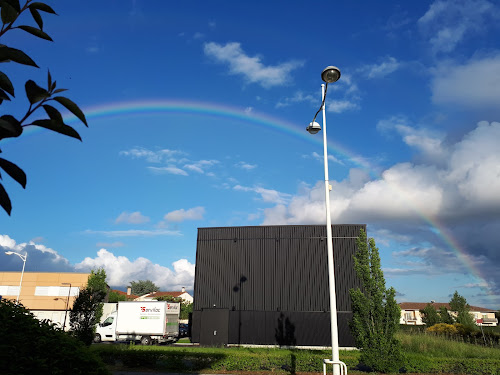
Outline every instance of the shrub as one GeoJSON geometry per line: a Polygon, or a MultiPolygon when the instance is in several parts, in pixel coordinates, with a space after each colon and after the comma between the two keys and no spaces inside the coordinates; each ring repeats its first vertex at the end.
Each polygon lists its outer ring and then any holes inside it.
{"type": "Polygon", "coordinates": [[[85,374],[94,375],[109,374],[108,370],[97,355],[92,352],[79,341],[58,328],[52,323],[46,320],[40,321],[23,306],[8,300],[0,300],[0,353],[1,373],[10,374],[48,374],[52,375],[67,374],[85,374]]]}
{"type": "Polygon", "coordinates": [[[442,323],[438,323],[426,329],[427,332],[443,335],[454,335],[458,334],[458,330],[456,326],[451,324],[442,323]]]}

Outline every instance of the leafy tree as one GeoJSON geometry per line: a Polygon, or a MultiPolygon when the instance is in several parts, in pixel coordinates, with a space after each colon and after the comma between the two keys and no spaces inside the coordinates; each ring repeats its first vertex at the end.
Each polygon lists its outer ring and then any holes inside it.
{"type": "Polygon", "coordinates": [[[159,291],[159,287],[154,284],[151,280],[140,280],[138,281],[133,281],[130,283],[131,289],[131,293],[140,296],[158,291],[159,291]]]}
{"type": "Polygon", "coordinates": [[[456,312],[457,314],[455,319],[456,323],[459,323],[463,325],[468,328],[476,328],[474,317],[470,313],[470,307],[467,303],[466,298],[460,295],[456,290],[449,303],[451,310],[456,312]]]}
{"type": "Polygon", "coordinates": [[[439,311],[440,321],[442,323],[449,324],[453,324],[454,321],[448,310],[445,306],[441,306],[439,311]]]}
{"type": "Polygon", "coordinates": [[[425,307],[426,308],[419,310],[422,315],[422,320],[424,324],[428,327],[434,326],[434,325],[442,322],[440,314],[438,313],[433,305],[429,304],[425,307]]]}
{"type": "Polygon", "coordinates": [[[78,340],[72,337],[47,320],[40,321],[21,304],[17,304],[13,301],[2,299],[0,305],[0,352],[1,374],[33,374],[50,375],[54,374],[97,375],[109,374],[109,372],[98,356],[78,340]]]}
{"type": "Polygon", "coordinates": [[[352,302],[353,318],[350,323],[351,331],[361,352],[360,362],[374,371],[387,372],[398,372],[404,362],[400,342],[394,337],[399,327],[400,309],[395,299],[396,292],[394,288],[386,289],[384,276],[381,267],[379,252],[374,240],[370,238],[367,242],[366,234],[362,229],[356,241],[357,245],[357,251],[354,257],[354,267],[357,275],[361,281],[362,289],[351,289],[350,293],[352,302]]]}
{"type": "Polygon", "coordinates": [[[110,291],[108,295],[108,302],[113,303],[115,303],[121,301],[126,301],[127,299],[125,295],[112,291],[110,291]]]}
{"type": "Polygon", "coordinates": [[[192,313],[193,309],[193,304],[182,299],[183,298],[170,296],[166,295],[168,296],[163,296],[156,298],[156,299],[160,301],[164,301],[175,302],[180,303],[180,314],[179,319],[184,320],[185,320],[189,319],[189,314],[192,313]]]}
{"type": "Polygon", "coordinates": [[[106,272],[102,269],[92,270],[88,280],[87,287],[81,290],[73,305],[73,307],[70,312],[70,322],[71,332],[78,338],[88,346],[92,343],[95,331],[95,326],[99,322],[103,312],[103,307],[102,303],[107,295],[106,272]]]}
{"type": "MultiPolygon", "coordinates": [[[[52,104],[58,103],[71,112],[87,126],[88,126],[85,116],[78,106],[71,100],[58,94],[66,90],[58,87],[48,71],[46,88],[42,88],[32,80],[25,81],[25,90],[29,105],[25,113],[16,116],[9,114],[3,114],[0,118],[0,140],[12,137],[19,137],[26,126],[37,126],[71,137],[81,140],[80,136],[76,130],[64,123],[62,115],[52,104]],[[43,108],[46,118],[32,119],[35,112],[43,108]]],[[[22,8],[19,0],[0,0],[2,26],[0,30],[0,38],[9,31],[16,30],[21,30],[39,38],[52,41],[51,37],[43,30],[44,25],[42,13],[56,14],[52,8],[44,3],[31,0],[26,0],[22,8]],[[18,25],[19,21],[29,11],[36,26],[22,24],[18,25]]],[[[19,49],[0,44],[0,63],[15,63],[38,68],[37,64],[29,56],[19,49]]],[[[0,168],[24,188],[26,187],[27,179],[25,172],[15,164],[0,157],[0,168]]],[[[15,89],[7,74],[0,70],[0,105],[5,101],[11,101],[15,96],[15,89]]],[[[0,205],[10,216],[12,208],[11,200],[2,183],[0,183],[0,205]]]]}

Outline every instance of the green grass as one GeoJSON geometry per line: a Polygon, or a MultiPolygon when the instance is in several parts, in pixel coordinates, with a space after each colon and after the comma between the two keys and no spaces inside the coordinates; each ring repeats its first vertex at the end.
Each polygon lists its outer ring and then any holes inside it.
{"type": "MultiPolygon", "coordinates": [[[[129,369],[174,372],[213,372],[218,373],[244,371],[263,373],[291,374],[311,372],[322,373],[322,359],[331,357],[331,350],[295,350],[275,348],[258,348],[179,346],[101,345],[95,345],[91,348],[100,354],[102,359],[114,370],[129,369]]],[[[401,332],[397,335],[401,342],[407,361],[404,371],[415,373],[449,373],[475,375],[500,375],[500,348],[491,348],[447,340],[442,337],[420,333],[407,333],[401,332]]],[[[360,353],[356,351],[340,351],[340,358],[348,367],[349,374],[360,373],[357,369],[360,353]]]]}
{"type": "Polygon", "coordinates": [[[438,336],[421,333],[419,334],[409,334],[400,332],[397,337],[401,342],[405,353],[414,353],[423,354],[430,357],[443,357],[460,359],[465,358],[490,359],[500,360],[500,351],[498,347],[494,348],[470,344],[451,340],[438,336]]]}

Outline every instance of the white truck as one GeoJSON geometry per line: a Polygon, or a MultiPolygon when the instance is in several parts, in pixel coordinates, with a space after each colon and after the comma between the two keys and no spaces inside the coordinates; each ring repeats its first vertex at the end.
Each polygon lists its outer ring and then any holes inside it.
{"type": "Polygon", "coordinates": [[[160,343],[176,341],[179,335],[179,325],[180,303],[174,303],[163,301],[119,301],[116,311],[112,312],[105,320],[96,327],[96,332],[94,338],[94,342],[98,343],[102,341],[138,341],[144,345],[149,345],[153,343],[160,343]]]}

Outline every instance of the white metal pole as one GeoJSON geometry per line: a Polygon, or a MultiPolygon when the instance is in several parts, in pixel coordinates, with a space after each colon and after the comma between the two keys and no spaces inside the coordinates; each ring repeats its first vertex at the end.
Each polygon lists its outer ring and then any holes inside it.
{"type": "Polygon", "coordinates": [[[16,254],[23,260],[23,265],[20,282],[19,287],[18,294],[17,298],[16,303],[19,303],[20,294],[22,285],[23,276],[26,262],[27,258],[27,252],[24,256],[24,258],[22,255],[15,253],[16,254]]]}
{"type": "MultiPolygon", "coordinates": [[[[325,104],[323,104],[322,112],[323,116],[323,131],[324,153],[325,186],[326,225],[327,235],[328,266],[329,278],[330,309],[331,319],[332,356],[333,363],[333,371],[334,375],[340,375],[339,360],[339,353],[338,334],[337,317],[336,298],[335,281],[334,268],[333,249],[331,224],[330,201],[330,188],[328,172],[327,136],[326,129],[326,121],[325,104]]],[[[325,84],[322,84],[322,101],[324,100],[325,90],[325,84]]]]}

